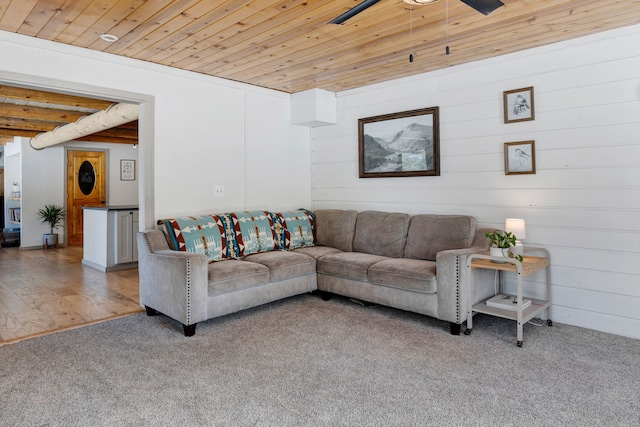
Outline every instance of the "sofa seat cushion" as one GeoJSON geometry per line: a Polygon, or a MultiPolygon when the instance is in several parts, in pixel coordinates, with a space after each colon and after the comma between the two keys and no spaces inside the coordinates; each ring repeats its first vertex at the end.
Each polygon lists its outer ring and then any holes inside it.
{"type": "Polygon", "coordinates": [[[317,270],[319,274],[333,275],[360,281],[368,281],[368,270],[370,266],[379,262],[389,259],[389,258],[382,256],[356,252],[343,252],[345,253],[332,254],[321,257],[317,261],[317,270]]]}
{"type": "Polygon", "coordinates": [[[369,282],[399,289],[415,291],[423,293],[436,293],[437,289],[436,272],[436,262],[412,259],[404,259],[399,258],[385,260],[374,264],[368,268],[368,278],[369,282]]]}
{"type": "Polygon", "coordinates": [[[246,257],[245,261],[261,264],[269,269],[269,282],[275,282],[311,274],[315,274],[316,270],[316,263],[315,259],[301,253],[285,251],[274,251],[250,255],[246,257]]]}
{"type": "Polygon", "coordinates": [[[208,295],[213,296],[227,293],[258,286],[269,282],[270,273],[269,268],[261,264],[246,261],[236,260],[228,260],[210,263],[208,266],[208,295]]]}
{"type": "Polygon", "coordinates": [[[325,246],[315,246],[311,247],[305,247],[296,249],[292,252],[301,253],[311,257],[317,260],[321,257],[332,254],[342,253],[342,251],[333,247],[325,246]]]}

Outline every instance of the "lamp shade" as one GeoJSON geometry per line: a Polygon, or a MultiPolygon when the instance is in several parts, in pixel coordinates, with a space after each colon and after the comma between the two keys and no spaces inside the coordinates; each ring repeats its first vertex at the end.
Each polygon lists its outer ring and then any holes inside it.
{"type": "Polygon", "coordinates": [[[524,240],[526,237],[525,220],[523,219],[507,218],[505,222],[505,231],[510,232],[514,234],[517,240],[524,240]]]}

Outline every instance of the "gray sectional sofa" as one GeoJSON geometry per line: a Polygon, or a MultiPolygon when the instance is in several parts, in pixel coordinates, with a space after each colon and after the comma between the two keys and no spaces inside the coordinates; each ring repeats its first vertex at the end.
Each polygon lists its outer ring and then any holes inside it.
{"type": "MultiPolygon", "coordinates": [[[[312,214],[306,211],[315,238],[298,239],[302,244],[287,246],[276,237],[274,245],[263,245],[263,250],[246,255],[211,261],[206,254],[170,249],[171,240],[161,229],[138,233],[140,300],[150,316],[159,312],[183,324],[185,336],[193,335],[198,322],[299,294],[318,291],[325,297],[335,294],[422,314],[449,322],[451,334],[459,334],[461,325],[466,319],[469,299],[473,304],[494,294],[494,274],[481,270],[475,272],[473,295],[467,295],[465,262],[468,254],[488,250],[483,229],[477,229],[475,218],[470,216],[390,213],[376,211],[332,210],[317,210],[312,214]]],[[[277,219],[272,221],[273,236],[286,235],[286,242],[306,233],[298,222],[278,220],[291,217],[263,212],[277,219]]],[[[235,225],[236,232],[222,231],[224,247],[234,253],[235,240],[240,240],[239,226],[235,225]]],[[[235,249],[249,246],[248,229],[244,229],[245,240],[235,249]]],[[[259,238],[264,228],[254,227],[259,238]]]]}

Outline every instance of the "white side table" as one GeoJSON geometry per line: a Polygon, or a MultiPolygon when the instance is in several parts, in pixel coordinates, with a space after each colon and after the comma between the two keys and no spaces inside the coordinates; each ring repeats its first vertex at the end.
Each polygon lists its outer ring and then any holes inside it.
{"type": "Polygon", "coordinates": [[[464,334],[469,335],[472,331],[472,317],[474,312],[487,314],[517,321],[517,345],[521,348],[523,341],[523,325],[546,309],[547,325],[552,326],[549,310],[551,304],[550,297],[550,280],[549,253],[546,249],[534,247],[525,247],[525,254],[522,262],[512,258],[493,257],[486,253],[470,254],[467,260],[468,278],[468,295],[472,295],[473,285],[473,269],[480,269],[496,270],[500,272],[514,272],[517,276],[517,295],[513,296],[516,302],[514,311],[490,306],[483,301],[472,306],[470,301],[467,311],[467,328],[464,334]],[[536,272],[546,268],[546,282],[544,299],[531,299],[531,305],[523,308],[523,290],[522,279],[536,272]],[[542,253],[543,257],[528,255],[532,253],[542,253]]]}

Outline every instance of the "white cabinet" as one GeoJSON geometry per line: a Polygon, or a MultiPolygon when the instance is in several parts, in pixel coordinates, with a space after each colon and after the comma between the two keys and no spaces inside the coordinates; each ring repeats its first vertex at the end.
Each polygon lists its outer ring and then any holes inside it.
{"type": "Polygon", "coordinates": [[[120,264],[137,262],[137,248],[136,235],[139,220],[138,217],[139,213],[138,210],[119,210],[113,212],[114,230],[114,248],[115,252],[114,256],[116,264],[120,264]]]}
{"type": "Polygon", "coordinates": [[[83,264],[96,268],[102,271],[111,271],[132,268],[136,268],[138,259],[136,237],[139,223],[137,206],[118,206],[108,207],[84,207],[83,212],[84,233],[83,242],[83,264]]]}

